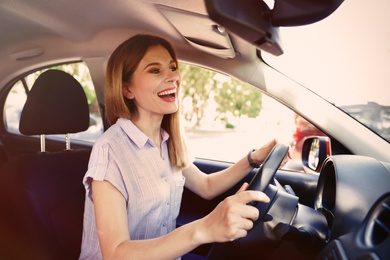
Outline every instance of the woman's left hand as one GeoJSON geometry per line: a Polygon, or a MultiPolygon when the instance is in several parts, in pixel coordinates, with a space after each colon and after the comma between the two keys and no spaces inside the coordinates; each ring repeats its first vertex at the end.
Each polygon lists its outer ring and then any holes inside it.
{"type": "MultiPolygon", "coordinates": [[[[251,158],[253,162],[260,165],[261,164],[262,164],[275,145],[278,143],[277,139],[272,139],[264,145],[251,153],[251,158]]],[[[291,148],[289,148],[289,150],[286,156],[281,164],[281,167],[285,165],[288,161],[288,160],[292,158],[291,152],[291,148]]]]}

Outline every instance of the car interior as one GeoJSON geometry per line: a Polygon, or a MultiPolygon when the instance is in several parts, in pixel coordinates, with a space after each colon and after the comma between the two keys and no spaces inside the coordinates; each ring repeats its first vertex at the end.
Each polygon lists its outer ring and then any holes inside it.
{"type": "MultiPolygon", "coordinates": [[[[264,59],[265,53],[277,57],[284,55],[283,38],[279,31],[280,27],[299,27],[319,22],[333,15],[347,1],[339,0],[322,1],[290,0],[263,1],[259,0],[236,1],[232,0],[135,0],[121,1],[87,0],[81,1],[15,0],[0,2],[0,107],[3,117],[0,123],[0,259],[78,259],[81,248],[85,191],[82,181],[87,170],[90,153],[94,142],[109,126],[105,118],[104,90],[105,70],[109,56],[118,45],[133,35],[140,33],[158,35],[170,41],[176,50],[180,63],[216,72],[237,80],[288,108],[292,114],[310,122],[318,134],[307,134],[299,140],[298,164],[281,165],[291,144],[280,143],[274,148],[260,168],[255,168],[242,180],[229,190],[212,200],[205,200],[186,188],[183,193],[181,208],[177,223],[178,227],[208,215],[224,198],[234,194],[247,181],[250,189],[263,191],[272,200],[268,203],[253,204],[262,214],[246,237],[230,242],[206,244],[181,257],[185,260],[223,259],[388,259],[390,255],[390,147],[389,141],[320,96],[272,67],[264,59]]],[[[253,138],[248,141],[230,136],[215,144],[209,141],[222,135],[219,126],[212,125],[206,132],[211,139],[203,139],[198,128],[187,133],[192,145],[199,148],[203,155],[195,154],[194,163],[199,169],[208,174],[225,169],[233,164],[235,160],[212,158],[207,155],[216,147],[220,148],[218,153],[228,156],[236,153],[242,158],[255,144],[253,138]]],[[[257,136],[266,135],[260,125],[248,120],[250,128],[257,136]]],[[[183,69],[183,85],[193,82],[187,79],[183,69]]],[[[272,124],[267,124],[284,126],[277,120],[272,124]]],[[[204,89],[212,82],[207,78],[204,89]]],[[[269,109],[274,116],[280,112],[269,109]]],[[[271,134],[279,132],[271,129],[271,134]]]]}

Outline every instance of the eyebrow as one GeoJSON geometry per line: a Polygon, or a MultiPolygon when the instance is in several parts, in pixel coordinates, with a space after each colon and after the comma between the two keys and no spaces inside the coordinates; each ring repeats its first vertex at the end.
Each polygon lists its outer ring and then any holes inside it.
{"type": "MultiPolygon", "coordinates": [[[[147,64],[144,69],[144,70],[151,66],[159,66],[163,65],[159,62],[154,62],[147,64]]],[[[172,59],[169,63],[169,65],[174,64],[176,65],[176,62],[173,60],[172,59]]]]}

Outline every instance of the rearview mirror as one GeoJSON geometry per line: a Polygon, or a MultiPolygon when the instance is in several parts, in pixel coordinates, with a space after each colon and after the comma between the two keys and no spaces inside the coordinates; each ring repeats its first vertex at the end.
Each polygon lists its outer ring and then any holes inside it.
{"type": "Polygon", "coordinates": [[[290,26],[298,26],[305,25],[317,22],[327,17],[331,14],[341,5],[344,0],[275,0],[274,7],[271,13],[271,17],[272,25],[275,26],[287,27],[290,26]]]}
{"type": "Polygon", "coordinates": [[[343,0],[275,0],[274,6],[272,11],[266,3],[260,0],[245,0],[241,1],[233,0],[206,0],[205,5],[210,18],[231,33],[235,34],[254,45],[259,49],[263,50],[277,56],[283,53],[279,37],[278,27],[283,26],[298,26],[313,23],[323,19],[331,14],[339,7],[343,0]]]}

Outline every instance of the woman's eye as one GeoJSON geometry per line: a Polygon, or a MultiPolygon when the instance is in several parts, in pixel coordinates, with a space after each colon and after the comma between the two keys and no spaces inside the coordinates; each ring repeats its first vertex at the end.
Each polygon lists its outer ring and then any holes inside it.
{"type": "Polygon", "coordinates": [[[158,69],[152,69],[151,68],[150,73],[155,74],[157,74],[161,71],[158,69]]]}
{"type": "Polygon", "coordinates": [[[172,66],[170,69],[172,70],[170,71],[176,71],[177,69],[177,67],[176,66],[172,66]]]}

